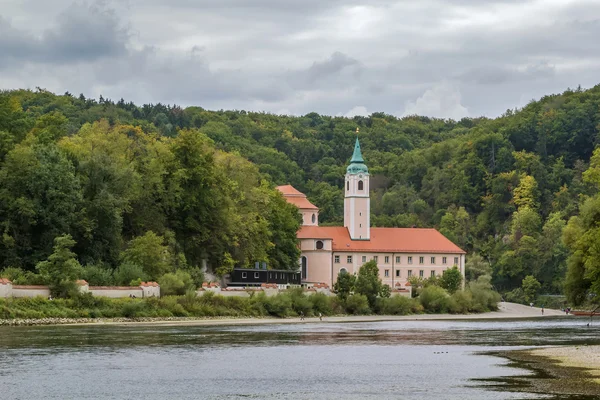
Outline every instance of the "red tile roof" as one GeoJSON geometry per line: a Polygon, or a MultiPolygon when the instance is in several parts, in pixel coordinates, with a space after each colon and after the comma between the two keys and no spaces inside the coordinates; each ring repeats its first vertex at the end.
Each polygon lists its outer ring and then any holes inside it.
{"type": "Polygon", "coordinates": [[[448,253],[465,254],[465,252],[435,229],[427,228],[370,228],[371,240],[351,240],[347,228],[343,227],[332,227],[302,226],[298,233],[298,239],[332,239],[333,251],[373,252],[430,253],[448,253]]]}
{"type": "Polygon", "coordinates": [[[288,203],[294,204],[296,206],[300,209],[311,209],[318,210],[318,208],[309,201],[304,194],[300,192],[291,185],[285,185],[281,186],[276,187],[283,195],[286,199],[288,203]]]}
{"type": "Polygon", "coordinates": [[[12,282],[9,279],[5,278],[0,278],[0,284],[8,284],[12,282]]]}

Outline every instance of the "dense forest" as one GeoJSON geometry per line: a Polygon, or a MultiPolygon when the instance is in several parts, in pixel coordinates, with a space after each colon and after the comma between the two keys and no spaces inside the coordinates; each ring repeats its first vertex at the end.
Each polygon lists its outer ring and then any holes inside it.
{"type": "Polygon", "coordinates": [[[468,252],[468,278],[491,274],[496,289],[518,295],[525,278],[531,276],[541,284],[541,293],[560,294],[566,286],[572,300],[583,301],[590,292],[600,289],[600,242],[600,232],[596,232],[600,216],[600,153],[592,156],[600,138],[600,86],[587,90],[577,89],[546,97],[494,119],[480,118],[455,121],[415,116],[400,118],[377,112],[368,117],[332,117],[311,113],[300,117],[241,111],[209,111],[197,106],[184,108],[160,104],[138,106],[130,102],[53,94],[42,89],[0,92],[0,267],[32,271],[53,252],[55,238],[69,234],[74,241],[73,251],[90,276],[113,270],[128,278],[145,256],[153,267],[143,272],[150,278],[184,268],[195,272],[205,259],[212,270],[222,275],[234,266],[265,260],[273,267],[294,268],[298,254],[294,235],[300,220],[273,187],[277,184],[292,184],[319,207],[322,225],[342,223],[344,171],[352,152],[357,126],[365,159],[371,174],[372,223],[376,226],[435,227],[468,252]]]}

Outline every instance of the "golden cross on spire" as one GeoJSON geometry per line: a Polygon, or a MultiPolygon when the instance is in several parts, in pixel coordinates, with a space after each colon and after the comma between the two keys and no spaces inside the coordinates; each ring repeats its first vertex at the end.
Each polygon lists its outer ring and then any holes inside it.
{"type": "Polygon", "coordinates": [[[358,136],[359,131],[359,127],[357,127],[356,129],[356,133],[358,136]]]}

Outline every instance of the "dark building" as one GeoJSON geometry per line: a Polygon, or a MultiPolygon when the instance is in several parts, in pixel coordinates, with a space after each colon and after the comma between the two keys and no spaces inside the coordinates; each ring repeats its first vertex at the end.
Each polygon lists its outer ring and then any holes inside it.
{"type": "Polygon", "coordinates": [[[301,285],[301,274],[299,271],[277,270],[267,270],[265,264],[263,264],[262,269],[254,268],[256,269],[235,268],[231,274],[231,281],[227,286],[259,286],[264,283],[272,283],[282,285],[301,285]]]}

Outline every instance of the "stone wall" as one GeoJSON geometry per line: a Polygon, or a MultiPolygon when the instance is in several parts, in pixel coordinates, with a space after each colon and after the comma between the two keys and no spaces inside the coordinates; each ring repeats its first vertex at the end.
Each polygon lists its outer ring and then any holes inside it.
{"type": "MultiPolygon", "coordinates": [[[[160,286],[155,282],[143,282],[137,287],[101,286],[89,286],[87,282],[83,280],[78,280],[79,289],[81,293],[91,293],[91,295],[112,298],[119,298],[136,296],[136,298],[149,297],[160,297],[160,286]]],[[[14,285],[7,279],[0,279],[0,297],[6,298],[11,297],[19,298],[20,297],[34,297],[38,296],[49,297],[50,293],[48,286],[34,285],[14,285]]]]}

